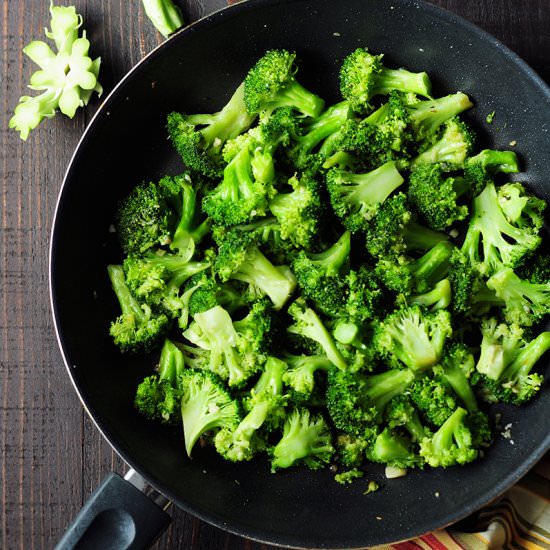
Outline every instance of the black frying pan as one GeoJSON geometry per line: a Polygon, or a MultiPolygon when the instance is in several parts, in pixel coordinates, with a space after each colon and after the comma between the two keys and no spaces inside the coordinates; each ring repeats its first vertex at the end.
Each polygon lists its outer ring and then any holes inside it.
{"type": "Polygon", "coordinates": [[[212,450],[196,448],[192,461],[185,457],[181,432],[143,420],[131,407],[136,384],[148,373],[156,357],[121,356],[111,343],[106,330],[117,309],[104,268],[121,257],[110,229],[117,202],[139,181],[181,171],[182,165],[167,141],[163,122],[168,111],[213,112],[222,106],[254,61],[269,48],[284,47],[299,52],[300,81],[332,102],[337,100],[337,68],[345,55],[360,45],[385,54],[387,65],[428,71],[434,83],[436,95],[462,90],[471,96],[477,106],[469,115],[484,138],[481,145],[507,149],[513,140],[526,172],[519,177],[537,193],[550,200],[550,90],[520,59],[490,36],[456,16],[421,2],[401,0],[253,0],[216,13],[179,33],[149,55],[113,91],[88,128],[70,164],[60,196],[52,236],[50,275],[52,304],[60,345],[70,376],[87,411],[115,450],[156,488],[182,508],[208,522],[238,534],[274,544],[293,547],[356,548],[409,538],[449,524],[471,513],[510,487],[550,448],[548,424],[550,393],[546,388],[538,399],[520,410],[502,407],[502,425],[512,423],[512,441],[499,437],[484,459],[465,467],[411,473],[400,480],[385,480],[382,469],[373,466],[366,478],[346,487],[336,484],[330,471],[312,471],[296,468],[273,475],[263,458],[241,465],[222,461],[212,450]],[[383,489],[367,496],[363,494],[369,480],[376,479],[383,489]],[[489,127],[484,119],[489,112],[496,111],[495,122],[489,127]]]}

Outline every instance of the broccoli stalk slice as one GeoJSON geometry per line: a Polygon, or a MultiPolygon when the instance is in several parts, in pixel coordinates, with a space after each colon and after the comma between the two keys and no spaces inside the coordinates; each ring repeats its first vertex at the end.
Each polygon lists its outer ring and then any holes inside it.
{"type": "Polygon", "coordinates": [[[526,254],[536,249],[542,239],[531,231],[518,228],[509,223],[498,203],[497,192],[493,183],[488,183],[482,193],[474,198],[472,215],[462,248],[462,252],[467,256],[472,264],[478,264],[484,274],[493,274],[502,267],[515,267],[526,254]]]}
{"type": "Polygon", "coordinates": [[[334,365],[340,369],[345,370],[347,365],[342,355],[338,349],[332,337],[314,310],[306,306],[305,302],[299,299],[290,305],[288,312],[294,320],[294,323],[287,328],[289,333],[298,335],[313,340],[319,344],[327,357],[334,365]]]}
{"type": "Polygon", "coordinates": [[[336,168],[329,172],[327,178],[327,184],[332,206],[335,212],[350,231],[356,231],[362,228],[377,212],[380,204],[384,202],[390,194],[398,188],[404,181],[396,166],[395,162],[390,161],[367,173],[354,173],[336,168]]]}
{"type": "Polygon", "coordinates": [[[472,447],[472,434],[466,424],[466,419],[468,415],[467,411],[459,406],[434,434],[431,438],[424,438],[420,444],[420,454],[431,467],[446,467],[457,464],[464,464],[472,461],[476,459],[478,455],[478,451],[472,447]]]}
{"type": "Polygon", "coordinates": [[[515,323],[525,326],[530,326],[543,319],[550,311],[550,283],[532,283],[517,276],[512,268],[507,267],[499,270],[490,277],[487,282],[487,287],[495,292],[496,296],[504,302],[504,315],[508,322],[515,323]]]}
{"type": "Polygon", "coordinates": [[[181,11],[178,6],[175,5],[172,0],[142,0],[145,12],[157,30],[165,37],[167,37],[172,34],[178,29],[184,25],[184,21],[181,11]]]}
{"type": "Polygon", "coordinates": [[[196,442],[203,433],[218,428],[226,428],[233,429],[238,425],[240,418],[240,412],[238,404],[224,388],[222,382],[211,372],[202,370],[186,369],[181,377],[183,391],[181,403],[181,413],[183,425],[186,452],[189,457],[196,442]]]}
{"type": "Polygon", "coordinates": [[[411,127],[418,142],[431,137],[442,124],[464,111],[472,107],[473,105],[468,96],[460,91],[437,99],[422,101],[407,105],[411,127]]]}
{"type": "Polygon", "coordinates": [[[310,469],[317,469],[329,462],[334,452],[334,448],[332,444],[330,429],[321,415],[312,415],[308,409],[295,409],[289,413],[284,424],[282,437],[272,450],[272,471],[283,468],[287,468],[299,461],[304,462],[310,469]]]}

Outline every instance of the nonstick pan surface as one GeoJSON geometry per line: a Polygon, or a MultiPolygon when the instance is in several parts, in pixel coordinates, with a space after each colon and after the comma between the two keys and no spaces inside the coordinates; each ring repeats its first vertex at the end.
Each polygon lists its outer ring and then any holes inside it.
{"type": "Polygon", "coordinates": [[[464,467],[413,473],[396,480],[386,480],[382,468],[373,466],[365,478],[345,487],[336,483],[328,470],[312,472],[298,467],[272,475],[266,460],[258,459],[241,465],[225,462],[209,449],[196,449],[192,461],[185,456],[181,431],[145,421],[131,406],[137,384],[149,371],[156,358],[121,355],[110,342],[107,326],[118,310],[106,273],[106,264],[122,260],[111,229],[117,202],[137,183],[180,172],[183,167],[166,138],[165,118],[168,111],[213,112],[221,107],[258,57],[271,48],[287,48],[298,52],[301,82],[331,102],[338,101],[337,74],[342,58],[360,45],[385,54],[386,65],[429,72],[437,95],[463,90],[477,105],[468,116],[482,136],[481,146],[508,149],[512,141],[526,171],[517,177],[543,198],[550,199],[550,91],[520,59],[492,37],[453,14],[421,2],[399,0],[251,0],[216,13],[178,33],[138,64],[108,97],[86,131],[69,166],[58,203],[52,235],[50,271],[51,299],[60,345],[71,379],[88,413],[115,450],[150,483],[184,509],[206,521],[234,533],[281,546],[317,548],[357,548],[406,539],[449,524],[481,507],[516,482],[550,447],[549,427],[550,393],[545,387],[538,399],[522,409],[500,407],[501,425],[512,424],[512,440],[499,437],[483,459],[464,467]],[[364,495],[369,480],[377,480],[382,489],[368,496],[364,495]],[[495,110],[494,125],[486,124],[486,115],[495,110]]]}

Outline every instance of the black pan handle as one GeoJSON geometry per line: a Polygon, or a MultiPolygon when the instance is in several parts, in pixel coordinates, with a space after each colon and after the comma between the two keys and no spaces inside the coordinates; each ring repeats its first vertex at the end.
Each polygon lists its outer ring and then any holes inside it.
{"type": "MultiPolygon", "coordinates": [[[[110,473],[90,497],[55,548],[55,550],[95,550],[99,549],[120,550],[143,550],[149,548],[170,523],[170,516],[155,502],[141,490],[147,487],[142,478],[131,469],[125,479],[114,473],[110,473]]],[[[165,498],[164,503],[168,502],[165,498]]]]}

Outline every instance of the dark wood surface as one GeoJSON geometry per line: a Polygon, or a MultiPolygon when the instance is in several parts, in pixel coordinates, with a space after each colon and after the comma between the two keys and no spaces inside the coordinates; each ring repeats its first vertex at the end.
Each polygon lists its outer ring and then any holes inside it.
{"type": "MultiPolygon", "coordinates": [[[[98,105],[95,100],[72,120],[59,116],[44,122],[24,144],[7,124],[34,67],[21,51],[30,40],[43,37],[43,28],[49,23],[48,0],[3,0],[0,4],[0,100],[1,104],[0,151],[0,549],[51,549],[87,497],[109,471],[125,472],[126,467],[99,434],[83,410],[65,372],[54,334],[49,305],[47,271],[49,235],[56,199],[67,164],[80,136],[98,105]]],[[[101,81],[107,93],[125,73],[162,40],[145,16],[139,0],[73,0],[83,17],[94,56],[102,56],[101,81]]],[[[439,0],[432,3],[456,12],[494,35],[527,61],[546,81],[550,83],[550,0],[439,0]]],[[[157,548],[266,550],[271,547],[229,535],[196,519],[177,509],[171,509],[173,520],[170,528],[157,544],[157,548]]],[[[179,0],[188,23],[222,6],[225,0],[179,0]]]]}

